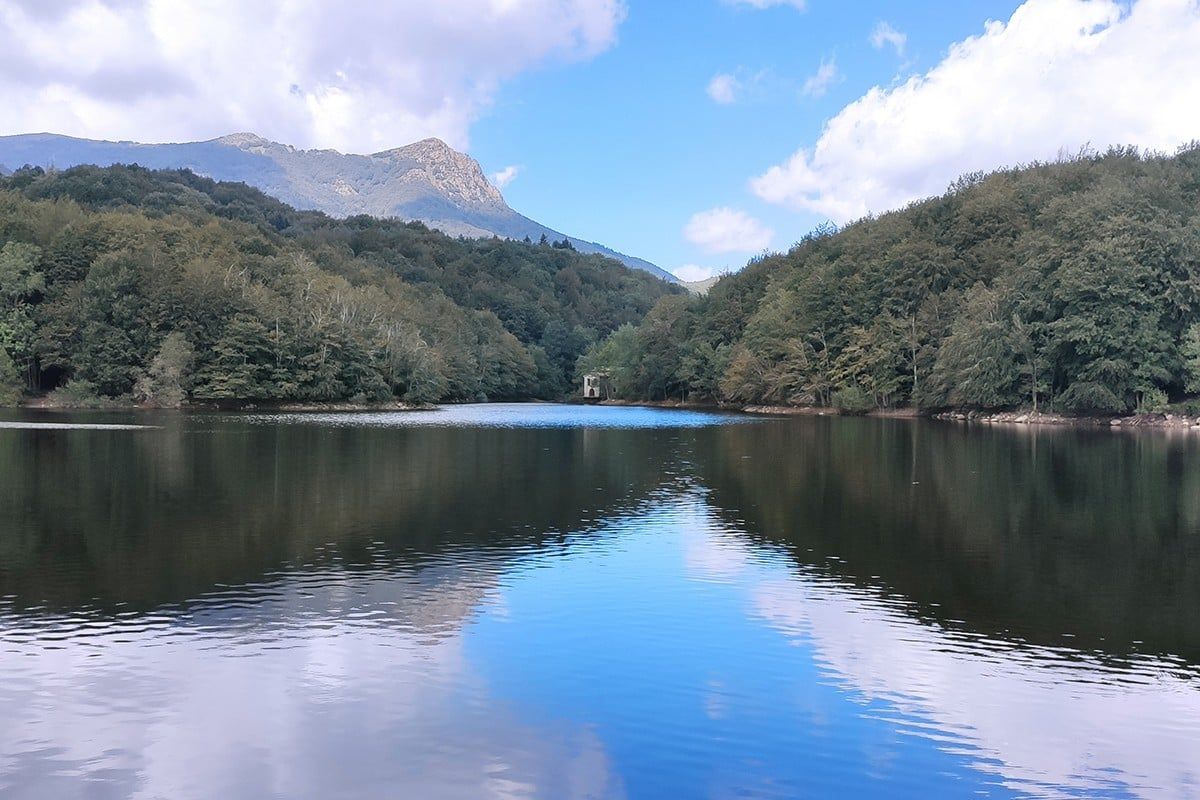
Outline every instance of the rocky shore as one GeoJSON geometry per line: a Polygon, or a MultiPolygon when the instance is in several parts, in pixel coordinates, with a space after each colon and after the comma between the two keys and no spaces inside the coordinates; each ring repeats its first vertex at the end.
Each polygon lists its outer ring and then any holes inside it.
{"type": "Polygon", "coordinates": [[[933,414],[931,418],[940,420],[988,424],[1013,424],[1087,427],[1130,428],[1200,429],[1200,417],[1170,413],[1162,413],[1120,416],[1110,415],[1071,415],[1026,411],[999,412],[969,411],[950,411],[933,414]]]}

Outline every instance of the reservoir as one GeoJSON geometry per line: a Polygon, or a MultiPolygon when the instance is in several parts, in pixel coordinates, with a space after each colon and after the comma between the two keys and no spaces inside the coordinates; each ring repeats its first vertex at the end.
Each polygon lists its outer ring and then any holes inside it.
{"type": "Polygon", "coordinates": [[[409,798],[1184,797],[1200,795],[1200,435],[967,425],[931,421],[809,417],[769,418],[675,410],[513,403],[385,414],[241,414],[0,411],[0,798],[409,798]]]}

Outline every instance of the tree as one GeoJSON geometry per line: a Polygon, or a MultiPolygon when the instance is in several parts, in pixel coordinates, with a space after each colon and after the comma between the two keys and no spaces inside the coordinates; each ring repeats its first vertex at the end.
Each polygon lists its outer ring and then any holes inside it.
{"type": "Polygon", "coordinates": [[[45,276],[39,268],[41,252],[37,246],[11,240],[0,249],[0,348],[6,350],[16,369],[26,375],[25,383],[32,383],[33,369],[37,334],[33,311],[33,305],[45,290],[45,276]]]}
{"type": "Polygon", "coordinates": [[[17,368],[5,349],[0,346],[0,407],[10,407],[18,404],[22,395],[21,383],[17,368]]]}
{"type": "Polygon", "coordinates": [[[139,271],[139,257],[129,252],[118,252],[99,259],[89,272],[82,286],[82,317],[80,347],[76,357],[80,377],[94,385],[101,394],[112,397],[130,394],[149,352],[151,332],[144,316],[145,307],[139,271]]]}
{"type": "Polygon", "coordinates": [[[836,359],[833,371],[837,382],[843,388],[857,386],[870,394],[878,406],[889,407],[907,380],[905,373],[905,354],[908,348],[904,321],[888,315],[882,315],[869,326],[859,326],[849,330],[849,342],[836,359]]]}
{"type": "Polygon", "coordinates": [[[1048,326],[1056,356],[1065,379],[1062,403],[1074,409],[1121,412],[1141,403],[1141,395],[1171,381],[1170,363],[1173,340],[1163,325],[1164,315],[1152,260],[1144,257],[1143,248],[1154,233],[1147,224],[1126,216],[1103,220],[1092,233],[1091,237],[1064,259],[1058,271],[1054,299],[1063,306],[1063,314],[1048,326]]]}
{"type": "Polygon", "coordinates": [[[693,340],[686,348],[680,364],[679,374],[690,396],[717,400],[721,395],[721,382],[730,361],[730,348],[726,345],[714,346],[708,342],[701,340],[693,340]]]}
{"type": "Polygon", "coordinates": [[[1022,374],[1018,349],[1009,329],[1009,319],[1004,313],[999,292],[979,282],[965,294],[963,309],[952,325],[949,336],[940,350],[931,379],[940,404],[989,408],[1016,405],[1020,400],[1020,382],[1022,374]]]}
{"type": "Polygon", "coordinates": [[[1184,361],[1185,381],[1185,388],[1190,393],[1200,393],[1200,323],[1194,323],[1186,329],[1181,348],[1182,356],[1184,361]]]}
{"type": "Polygon", "coordinates": [[[727,370],[720,383],[720,389],[723,396],[733,400],[744,402],[753,402],[763,397],[766,389],[766,380],[765,369],[760,360],[744,346],[739,345],[733,349],[727,370]]]}
{"type": "Polygon", "coordinates": [[[287,399],[287,395],[281,395],[272,379],[277,359],[277,355],[267,328],[254,316],[238,312],[229,322],[220,338],[213,346],[213,358],[199,374],[195,394],[201,398],[243,400],[278,398],[287,399]]]}
{"type": "MultiPolygon", "coordinates": [[[[877,405],[1000,407],[1019,405],[1117,412],[1162,406],[1163,396],[1200,389],[1200,335],[1187,332],[1200,313],[1200,282],[1195,278],[1200,251],[1200,208],[1195,202],[1197,151],[1194,146],[1173,157],[1124,150],[1083,154],[1075,160],[966,177],[941,196],[828,233],[806,237],[786,253],[755,258],[741,272],[728,276],[672,323],[673,345],[647,347],[638,382],[641,397],[661,397],[662,387],[691,381],[700,345],[729,348],[730,358],[721,385],[727,396],[745,402],[829,404],[837,389],[862,388],[877,405]]],[[[647,345],[660,323],[648,315],[638,331],[647,345]]]]}
{"type": "Polygon", "coordinates": [[[160,408],[179,408],[187,397],[187,388],[190,378],[189,372],[195,355],[194,348],[182,332],[174,332],[165,337],[149,368],[135,383],[135,396],[141,401],[160,408]]]}
{"type": "Polygon", "coordinates": [[[658,299],[684,290],[600,256],[579,254],[566,242],[540,247],[496,237],[486,240],[447,237],[418,223],[357,217],[341,221],[294,210],[246,186],[216,183],[184,171],[83,167],[51,173],[30,170],[0,181],[0,342],[26,372],[29,384],[54,388],[69,382],[107,398],[138,395],[153,401],[156,359],[167,332],[185,331],[193,347],[194,393],[225,399],[381,400],[394,395],[422,401],[487,397],[556,397],[566,390],[576,360],[594,339],[641,320],[658,299]]]}
{"type": "Polygon", "coordinates": [[[626,324],[617,329],[614,333],[605,339],[592,345],[577,363],[576,372],[577,376],[593,372],[608,372],[615,394],[620,397],[639,397],[642,389],[638,384],[638,368],[642,353],[642,347],[637,328],[631,324],[626,324]]]}

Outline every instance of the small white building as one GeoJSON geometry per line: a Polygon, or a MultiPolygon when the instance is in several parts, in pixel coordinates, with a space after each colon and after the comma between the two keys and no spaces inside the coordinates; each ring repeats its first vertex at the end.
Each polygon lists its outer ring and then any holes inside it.
{"type": "Polygon", "coordinates": [[[588,399],[609,399],[611,395],[611,386],[608,373],[589,373],[583,376],[583,398],[588,399]]]}

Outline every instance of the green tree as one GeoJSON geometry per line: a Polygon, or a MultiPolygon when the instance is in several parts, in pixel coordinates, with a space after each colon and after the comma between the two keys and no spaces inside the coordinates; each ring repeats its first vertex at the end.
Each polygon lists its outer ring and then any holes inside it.
{"type": "Polygon", "coordinates": [[[1143,252],[1153,232],[1146,225],[1126,216],[1104,220],[1085,242],[1064,259],[1058,271],[1053,299],[1063,306],[1063,314],[1049,325],[1056,358],[1066,380],[1061,399],[1066,406],[1080,410],[1125,411],[1140,403],[1142,394],[1169,382],[1172,338],[1164,327],[1164,314],[1153,262],[1143,252]]]}
{"type": "Polygon", "coordinates": [[[173,332],[165,337],[147,371],[135,383],[135,395],[140,401],[162,408],[179,408],[187,397],[187,387],[190,381],[190,369],[195,356],[194,348],[182,332],[173,332]]]}
{"type": "Polygon", "coordinates": [[[9,241],[0,250],[0,348],[5,349],[18,370],[26,375],[26,382],[31,384],[37,337],[33,305],[45,291],[45,279],[40,267],[41,250],[37,247],[23,242],[9,241]]]}
{"type": "Polygon", "coordinates": [[[908,345],[904,321],[889,315],[882,315],[870,325],[852,328],[848,333],[849,341],[837,358],[834,367],[834,377],[841,387],[858,386],[871,395],[878,406],[884,407],[891,406],[908,379],[905,368],[905,361],[908,345]]]}
{"type": "Polygon", "coordinates": [[[727,345],[713,346],[709,341],[695,340],[688,344],[681,359],[679,374],[690,396],[708,399],[719,399],[721,395],[721,381],[725,374],[730,358],[730,349],[727,345]]]}
{"type": "Polygon", "coordinates": [[[941,348],[931,378],[938,404],[991,408],[1019,404],[1022,372],[1021,355],[998,291],[979,283],[966,292],[963,309],[952,325],[949,336],[941,348]]]}
{"type": "Polygon", "coordinates": [[[197,377],[196,396],[207,399],[246,400],[282,398],[274,381],[278,357],[269,332],[262,322],[250,314],[238,313],[232,317],[212,349],[212,358],[197,377]]]}
{"type": "Polygon", "coordinates": [[[1200,393],[1200,323],[1191,324],[1186,330],[1183,339],[1181,350],[1184,363],[1185,387],[1189,393],[1200,393]]]}
{"type": "Polygon", "coordinates": [[[101,394],[112,397],[130,394],[150,350],[151,332],[145,318],[145,306],[137,256],[126,251],[103,256],[90,270],[82,288],[82,319],[79,352],[75,355],[80,377],[94,385],[101,394]]]}
{"type": "Polygon", "coordinates": [[[605,372],[609,374],[614,393],[619,397],[632,398],[640,396],[641,388],[638,384],[639,365],[641,360],[642,348],[637,328],[630,323],[619,328],[607,338],[591,346],[585,354],[579,359],[576,370],[577,377],[593,372],[605,372]]]}
{"type": "Polygon", "coordinates": [[[16,406],[19,402],[22,394],[21,381],[16,366],[4,348],[0,346],[0,407],[16,406]]]}

